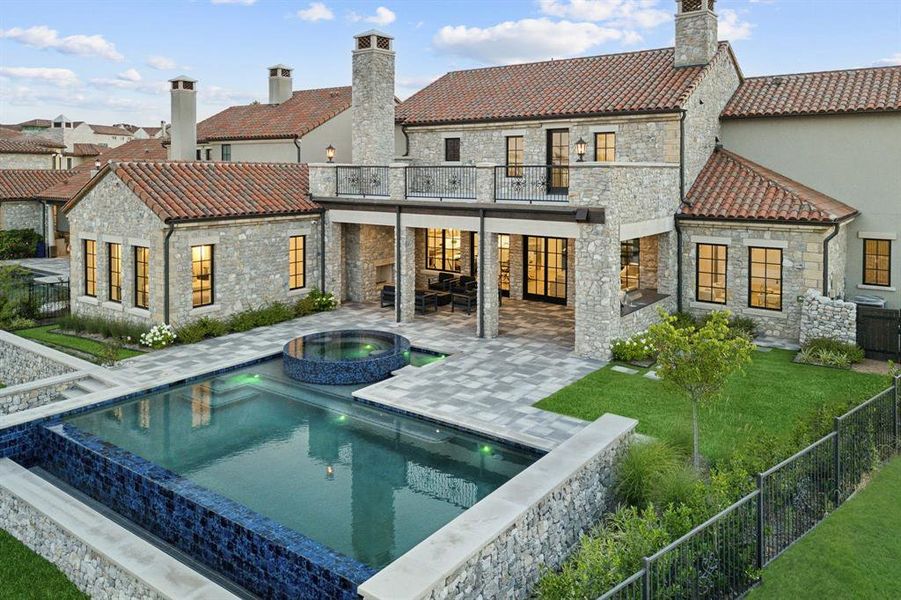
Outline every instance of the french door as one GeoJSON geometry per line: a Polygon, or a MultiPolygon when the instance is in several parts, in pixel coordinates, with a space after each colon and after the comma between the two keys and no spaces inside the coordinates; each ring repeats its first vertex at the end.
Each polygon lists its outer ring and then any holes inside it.
{"type": "Polygon", "coordinates": [[[547,171],[547,193],[552,194],[567,194],[569,182],[569,129],[548,129],[547,134],[546,163],[548,167],[547,171]]]}
{"type": "Polygon", "coordinates": [[[524,243],[524,260],[526,267],[526,287],[523,298],[554,303],[566,304],[567,294],[567,240],[563,238],[553,238],[529,236],[525,236],[524,243]]]}
{"type": "MultiPolygon", "coordinates": [[[[497,234],[498,244],[499,270],[499,288],[504,296],[509,296],[510,288],[510,234],[497,234]]],[[[471,272],[472,276],[476,276],[478,269],[478,233],[473,232],[471,235],[471,272]]]]}

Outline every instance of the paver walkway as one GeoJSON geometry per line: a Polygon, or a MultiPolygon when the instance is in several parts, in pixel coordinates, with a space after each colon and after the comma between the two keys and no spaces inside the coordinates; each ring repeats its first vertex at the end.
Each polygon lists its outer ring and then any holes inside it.
{"type": "Polygon", "coordinates": [[[19,266],[49,274],[44,278],[37,278],[36,281],[41,281],[45,279],[50,282],[54,282],[59,280],[68,281],[70,273],[68,256],[61,258],[39,258],[17,259],[6,260],[0,261],[0,266],[18,265],[19,266]]]}
{"type": "Polygon", "coordinates": [[[407,337],[413,345],[450,354],[445,360],[417,369],[406,367],[397,376],[365,388],[354,394],[363,399],[545,449],[553,448],[586,425],[585,421],[536,409],[531,404],[600,367],[604,363],[577,357],[572,352],[573,312],[565,307],[505,299],[501,310],[500,337],[487,340],[475,338],[475,314],[452,313],[445,308],[401,325],[393,321],[393,310],[371,305],[347,304],[335,310],[268,327],[147,354],[120,363],[113,371],[130,382],[150,385],[174,374],[207,371],[240,363],[268,353],[278,353],[289,339],[309,333],[340,328],[372,328],[394,331],[407,337]]]}

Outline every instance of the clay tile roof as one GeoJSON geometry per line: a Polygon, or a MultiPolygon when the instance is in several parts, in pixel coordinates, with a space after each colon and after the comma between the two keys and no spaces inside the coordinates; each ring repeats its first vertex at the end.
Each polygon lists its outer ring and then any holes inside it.
{"type": "MultiPolygon", "coordinates": [[[[652,50],[449,72],[403,102],[396,111],[397,120],[409,125],[576,116],[592,114],[668,111],[679,109],[707,71],[705,66],[674,68],[674,48],[652,50]]],[[[728,43],[722,42],[712,62],[732,56],[728,43]]]]}
{"type": "MultiPolygon", "coordinates": [[[[203,162],[111,162],[108,167],[164,222],[203,219],[222,219],[250,216],[274,216],[315,212],[319,207],[308,198],[308,167],[304,164],[203,162]]],[[[67,204],[64,210],[69,210],[89,188],[85,189],[67,204]]]]}
{"type": "Polygon", "coordinates": [[[98,156],[108,149],[108,147],[100,144],[82,143],[75,143],[73,146],[73,151],[68,155],[79,157],[89,157],[98,156]]]}
{"type": "Polygon", "coordinates": [[[0,200],[44,199],[43,192],[52,185],[64,181],[72,175],[71,171],[28,169],[0,169],[0,200]]]}
{"type": "Polygon", "coordinates": [[[23,127],[35,127],[50,128],[52,125],[52,121],[48,119],[32,119],[18,124],[23,127]]]}
{"type": "Polygon", "coordinates": [[[832,223],[857,215],[857,210],[839,201],[729,151],[717,148],[711,156],[687,194],[686,203],[681,210],[682,216],[703,219],[786,221],[804,223],[832,223]]]}
{"type": "Polygon", "coordinates": [[[294,91],[290,99],[278,105],[260,103],[230,107],[199,123],[197,127],[198,142],[251,139],[278,139],[291,138],[295,135],[302,136],[342,112],[351,107],[351,86],[294,91]]]}
{"type": "Polygon", "coordinates": [[[749,78],[742,83],[722,113],[722,118],[735,118],[881,112],[901,111],[901,66],[781,75],[749,78]]]}
{"type": "Polygon", "coordinates": [[[57,152],[53,147],[26,139],[20,138],[16,139],[0,138],[0,154],[53,154],[57,152]]]}
{"type": "Polygon", "coordinates": [[[111,135],[130,136],[131,132],[121,127],[104,125],[90,124],[88,125],[94,133],[106,135],[111,135]]]}

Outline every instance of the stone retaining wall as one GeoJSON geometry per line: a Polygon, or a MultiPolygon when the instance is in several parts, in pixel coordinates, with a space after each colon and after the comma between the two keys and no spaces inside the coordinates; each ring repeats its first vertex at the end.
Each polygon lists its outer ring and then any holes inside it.
{"type": "Polygon", "coordinates": [[[45,385],[35,385],[25,384],[0,390],[0,415],[14,413],[47,404],[60,399],[60,394],[72,385],[72,378],[65,378],[61,381],[49,382],[45,385]]]}
{"type": "Polygon", "coordinates": [[[9,387],[50,377],[73,372],[75,369],[52,358],[43,353],[34,352],[28,349],[25,340],[11,334],[6,333],[0,337],[0,382],[9,387]]]}
{"type": "Polygon", "coordinates": [[[801,309],[800,343],[803,344],[809,340],[817,338],[829,338],[848,343],[856,343],[856,304],[838,299],[831,299],[821,295],[816,289],[809,289],[804,296],[801,309]]]}

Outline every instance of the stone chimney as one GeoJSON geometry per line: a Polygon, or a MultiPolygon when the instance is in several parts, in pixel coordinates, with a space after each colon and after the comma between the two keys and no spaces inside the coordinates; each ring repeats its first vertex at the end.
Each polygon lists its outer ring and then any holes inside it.
{"type": "Polygon", "coordinates": [[[717,51],[717,16],[713,11],[716,0],[676,0],[678,12],[675,16],[675,67],[707,65],[717,51]]]}
{"type": "Polygon", "coordinates": [[[196,159],[197,136],[196,131],[196,80],[184,76],[180,76],[170,80],[171,86],[171,114],[169,159],[174,160],[192,161],[196,159]]]}
{"type": "Polygon", "coordinates": [[[291,68],[281,64],[269,67],[269,104],[274,105],[278,105],[290,99],[293,93],[292,72],[291,68]]]}
{"type": "Polygon", "coordinates": [[[379,31],[371,30],[355,36],[352,57],[352,113],[353,123],[351,156],[354,164],[375,165],[387,165],[392,161],[394,153],[395,85],[395,56],[392,37],[379,31]]]}

